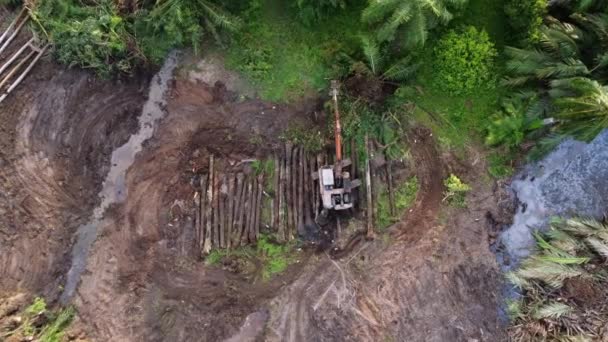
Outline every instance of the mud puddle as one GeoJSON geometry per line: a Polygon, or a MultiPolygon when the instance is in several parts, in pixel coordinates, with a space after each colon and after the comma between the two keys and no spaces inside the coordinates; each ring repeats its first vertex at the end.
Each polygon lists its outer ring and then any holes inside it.
{"type": "Polygon", "coordinates": [[[111,204],[123,202],[127,195],[127,189],[125,185],[126,172],[135,160],[135,155],[141,151],[143,143],[152,137],[157,121],[163,118],[166,112],[165,108],[167,103],[165,98],[170,82],[173,77],[173,72],[178,62],[176,53],[172,53],[166,60],[162,68],[153,78],[149,90],[149,95],[139,118],[139,131],[130,137],[128,141],[113,152],[111,158],[111,167],[102,186],[102,191],[97,195],[101,198],[101,202],[95,209],[89,222],[79,227],[77,231],[77,240],[72,249],[71,260],[71,266],[66,278],[65,289],[61,296],[60,301],[65,304],[70,300],[79,283],[80,277],[86,266],[88,253],[99,232],[99,228],[103,223],[103,216],[106,210],[111,204]]]}

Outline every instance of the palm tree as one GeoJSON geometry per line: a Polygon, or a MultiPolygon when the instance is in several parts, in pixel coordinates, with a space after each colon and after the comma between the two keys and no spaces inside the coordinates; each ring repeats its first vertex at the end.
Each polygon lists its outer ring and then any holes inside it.
{"type": "Polygon", "coordinates": [[[346,81],[347,88],[353,90],[362,97],[373,102],[383,98],[382,89],[385,84],[397,85],[411,79],[421,64],[414,63],[411,56],[407,56],[397,60],[393,63],[389,63],[378,42],[374,39],[366,36],[361,36],[361,45],[362,59],[357,59],[347,55],[342,55],[349,62],[351,78],[346,81]]]}
{"type": "Polygon", "coordinates": [[[363,12],[362,20],[366,23],[377,26],[377,37],[379,41],[390,41],[394,39],[398,30],[402,30],[405,34],[405,44],[410,47],[418,45],[423,45],[427,39],[429,30],[440,24],[446,24],[454,17],[451,12],[452,8],[460,7],[466,4],[468,0],[372,0],[369,5],[363,12]]]}

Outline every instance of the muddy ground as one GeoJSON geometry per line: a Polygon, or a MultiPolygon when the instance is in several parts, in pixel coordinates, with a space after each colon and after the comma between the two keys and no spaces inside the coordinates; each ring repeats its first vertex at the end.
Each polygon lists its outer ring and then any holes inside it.
{"type": "MultiPolygon", "coordinates": [[[[250,99],[254,92],[235,75],[218,66],[217,61],[185,59],[170,88],[166,115],[126,175],[127,200],[108,209],[101,232],[90,253],[86,270],[74,298],[81,326],[91,340],[103,341],[218,341],[232,337],[236,342],[255,339],[285,341],[405,341],[500,341],[504,337],[498,316],[500,278],[494,257],[488,247],[493,241],[493,224],[509,221],[510,214],[499,209],[504,196],[499,187],[484,176],[483,154],[471,149],[464,161],[438,151],[430,132],[418,126],[407,136],[413,156],[410,171],[416,174],[422,185],[414,205],[388,233],[356,245],[348,255],[334,261],[325,254],[301,253],[286,273],[268,283],[252,282],[250,278],[203,264],[193,245],[194,189],[191,179],[206,170],[209,153],[221,158],[228,168],[242,160],[270,156],[282,143],[280,136],[291,123],[309,123],[320,107],[317,99],[286,106],[250,99]],[[450,171],[458,174],[473,187],[467,209],[453,209],[442,204],[443,180],[450,171]]],[[[138,129],[137,118],[146,99],[148,76],[125,81],[101,81],[82,71],[69,71],[44,60],[13,96],[0,106],[1,123],[0,142],[1,181],[0,214],[0,290],[4,297],[16,292],[58,298],[70,260],[69,255],[76,228],[89,218],[110,162],[110,153],[138,129]]]]}

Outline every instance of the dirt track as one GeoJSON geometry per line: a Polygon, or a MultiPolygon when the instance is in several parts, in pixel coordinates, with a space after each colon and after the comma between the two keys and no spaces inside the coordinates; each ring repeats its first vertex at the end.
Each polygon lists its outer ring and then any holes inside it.
{"type": "MultiPolygon", "coordinates": [[[[124,203],[109,208],[90,257],[74,302],[90,336],[101,341],[218,341],[234,335],[248,315],[269,308],[265,339],[281,341],[387,340],[428,341],[458,341],[473,338],[482,341],[497,341],[502,338],[497,309],[498,274],[493,255],[489,252],[485,213],[496,211],[498,197],[477,170],[485,170],[477,165],[455,163],[453,157],[439,155],[428,131],[418,128],[408,137],[421,190],[413,208],[393,230],[392,237],[358,245],[351,255],[334,262],[324,254],[303,259],[283,276],[267,284],[253,284],[244,276],[205,266],[193,252],[193,199],[195,191],[190,182],[197,172],[205,170],[209,153],[222,158],[228,167],[243,159],[269,155],[280,143],[279,136],[292,121],[306,121],[316,105],[284,106],[243,99],[231,91],[245,86],[229,82],[226,87],[214,81],[235,78],[225,71],[197,74],[188,65],[175,77],[167,109],[168,113],[129,170],[125,181],[129,193],[124,203]],[[474,188],[467,210],[447,209],[441,202],[444,176],[455,167],[474,188]]],[[[0,174],[2,182],[0,241],[0,291],[11,292],[18,288],[56,298],[69,263],[69,248],[76,227],[89,217],[108,167],[110,154],[137,129],[137,117],[145,100],[147,81],[113,82],[92,81],[85,73],[61,70],[48,62],[0,109],[4,119],[0,138],[3,167],[0,174]]],[[[253,323],[264,326],[265,313],[253,323]]]]}

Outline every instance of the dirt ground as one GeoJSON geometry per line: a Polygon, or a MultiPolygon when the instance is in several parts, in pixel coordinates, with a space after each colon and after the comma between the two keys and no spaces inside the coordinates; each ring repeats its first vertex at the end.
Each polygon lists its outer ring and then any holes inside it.
{"type": "MultiPolygon", "coordinates": [[[[501,211],[503,196],[501,189],[484,176],[483,156],[472,148],[465,161],[440,154],[429,131],[419,126],[408,137],[412,154],[411,166],[421,185],[415,204],[388,233],[356,245],[349,255],[334,261],[326,254],[302,253],[285,274],[267,283],[253,283],[245,276],[203,264],[193,248],[195,188],[191,184],[196,175],[206,169],[209,154],[221,158],[224,168],[234,167],[240,160],[270,156],[282,143],[280,136],[291,123],[309,122],[319,108],[318,100],[286,106],[251,99],[252,90],[229,71],[187,58],[175,75],[165,116],[126,175],[127,199],[106,212],[103,228],[89,255],[87,267],[73,302],[79,315],[79,329],[84,329],[90,339],[101,341],[219,341],[232,337],[233,341],[261,340],[278,341],[501,341],[504,337],[498,317],[500,278],[494,256],[489,249],[495,224],[509,220],[509,214],[501,211]],[[449,208],[442,203],[443,180],[449,172],[459,173],[473,188],[466,209],[449,208]]],[[[110,165],[110,153],[137,130],[137,117],[146,98],[147,76],[125,82],[96,80],[85,72],[67,71],[45,60],[10,99],[0,106],[1,124],[0,139],[0,275],[1,298],[17,292],[57,299],[69,262],[69,253],[76,228],[87,220],[98,201],[97,194],[110,165]]]]}

